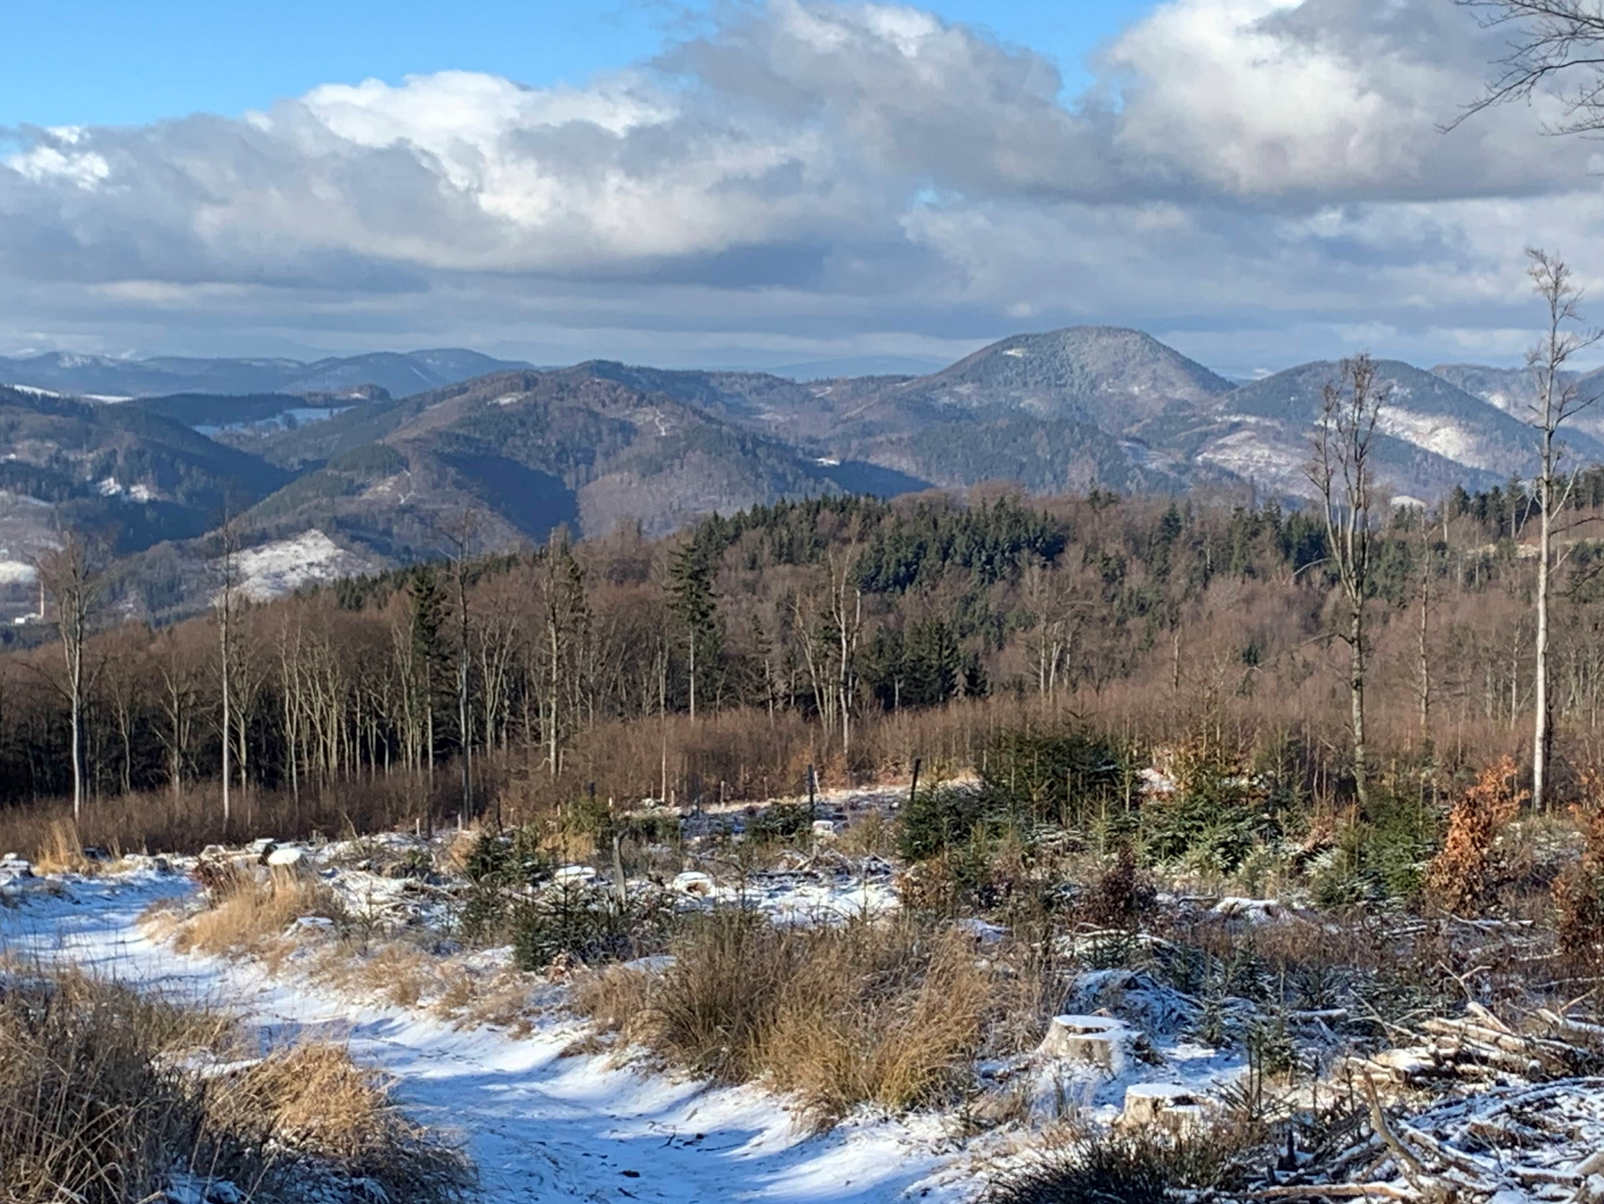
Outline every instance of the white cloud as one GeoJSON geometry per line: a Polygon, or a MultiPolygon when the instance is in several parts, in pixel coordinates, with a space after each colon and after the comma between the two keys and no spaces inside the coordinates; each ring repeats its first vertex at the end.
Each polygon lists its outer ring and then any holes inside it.
{"type": "MultiPolygon", "coordinates": [[[[52,145],[41,145],[5,158],[4,165],[31,182],[42,183],[60,180],[82,189],[92,189],[105,180],[110,173],[109,165],[104,157],[94,152],[72,153],[52,145]]],[[[77,141],[76,137],[66,136],[61,139],[64,146],[70,146],[77,141]]]]}
{"type": "Polygon", "coordinates": [[[0,169],[0,337],[69,346],[183,341],[193,352],[264,330],[351,346],[471,340],[546,358],[545,347],[623,355],[660,346],[828,348],[849,339],[969,341],[1026,321],[1116,320],[1183,332],[1297,330],[1310,353],[1334,350],[1371,322],[1405,340],[1423,332],[1518,328],[1524,299],[1521,249],[1534,235],[1578,257],[1596,241],[1604,214],[1585,147],[1538,138],[1539,110],[1496,110],[1445,136],[1439,129],[1474,92],[1495,49],[1466,13],[1439,0],[1169,0],[1115,39],[1096,62],[1097,83],[1071,105],[1052,62],[909,6],[775,0],[733,10],[714,32],[580,88],[536,88],[460,70],[387,83],[327,84],[238,120],[199,115],[140,128],[23,129],[0,169]]]}

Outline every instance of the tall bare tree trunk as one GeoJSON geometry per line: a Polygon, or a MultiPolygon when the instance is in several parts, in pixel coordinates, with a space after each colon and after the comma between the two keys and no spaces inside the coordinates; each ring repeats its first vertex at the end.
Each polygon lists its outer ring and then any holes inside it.
{"type": "Polygon", "coordinates": [[[1420,519],[1421,580],[1419,602],[1417,640],[1417,694],[1420,737],[1423,745],[1430,738],[1431,670],[1429,651],[1430,596],[1431,574],[1430,526],[1427,512],[1422,508],[1420,519]]]}
{"type": "Polygon", "coordinates": [[[231,705],[232,700],[231,677],[233,646],[233,621],[238,583],[238,557],[240,534],[237,519],[228,516],[222,526],[222,552],[220,564],[221,587],[218,600],[219,626],[219,645],[221,668],[221,802],[224,833],[228,832],[231,816],[231,744],[232,740],[231,705]]]}
{"type": "Polygon", "coordinates": [[[1348,613],[1346,631],[1340,636],[1350,647],[1349,684],[1355,788],[1361,808],[1369,806],[1368,769],[1365,723],[1366,647],[1365,610],[1370,587],[1372,477],[1370,451],[1375,429],[1390,390],[1379,381],[1375,364],[1367,354],[1342,361],[1341,383],[1331,382],[1324,387],[1322,413],[1314,438],[1315,455],[1307,471],[1321,498],[1328,556],[1334,566],[1348,613]]]}
{"type": "Polygon", "coordinates": [[[71,746],[70,753],[74,823],[81,819],[84,790],[83,709],[85,698],[84,647],[93,611],[104,583],[100,569],[102,549],[77,531],[65,531],[58,547],[35,560],[42,598],[47,593],[56,605],[56,626],[62,643],[66,674],[65,691],[69,705],[71,746]]]}
{"type": "Polygon", "coordinates": [[[1350,670],[1349,681],[1352,739],[1356,792],[1362,805],[1368,805],[1368,789],[1365,696],[1366,667],[1364,613],[1363,604],[1350,607],[1350,628],[1348,641],[1350,649],[1350,670]]]}
{"type": "Polygon", "coordinates": [[[1557,436],[1562,426],[1579,411],[1597,400],[1597,394],[1584,394],[1579,383],[1566,374],[1566,366],[1576,353],[1600,339],[1600,331],[1567,329],[1581,320],[1577,307],[1580,295],[1565,261],[1538,249],[1527,249],[1534,289],[1547,307],[1547,323],[1542,339],[1528,354],[1528,365],[1536,374],[1537,400],[1532,408],[1531,423],[1539,434],[1539,474],[1535,482],[1540,519],[1535,613],[1534,682],[1534,726],[1532,772],[1532,807],[1543,811],[1548,805],[1548,780],[1553,738],[1553,719],[1549,685],[1549,615],[1552,574],[1556,566],[1553,546],[1554,518],[1567,504],[1576,479],[1574,473],[1562,480],[1559,465],[1565,451],[1557,436]]]}

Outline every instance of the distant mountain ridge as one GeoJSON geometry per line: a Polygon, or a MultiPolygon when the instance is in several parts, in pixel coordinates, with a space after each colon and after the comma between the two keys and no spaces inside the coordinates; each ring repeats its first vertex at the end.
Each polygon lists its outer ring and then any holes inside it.
{"type": "MultiPolygon", "coordinates": [[[[1249,382],[1233,382],[1139,330],[1090,325],[1004,338],[934,373],[797,379],[758,371],[666,369],[601,360],[542,370],[453,349],[320,360],[116,360],[66,355],[0,360],[0,373],[31,373],[22,390],[0,390],[0,617],[31,602],[20,566],[57,518],[114,524],[129,561],[123,596],[128,613],[167,618],[206,597],[208,544],[199,539],[227,509],[242,515],[255,564],[276,566],[254,589],[287,589],[354,566],[379,567],[443,553],[445,525],[468,508],[479,514],[478,541],[484,550],[540,541],[560,527],[588,538],[627,525],[658,535],[715,512],[839,491],[891,495],[999,481],[1039,493],[1102,489],[1174,493],[1219,486],[1292,500],[1310,495],[1307,466],[1323,388],[1341,375],[1336,362],[1309,363],[1249,382]],[[58,396],[70,385],[84,393],[134,398],[94,404],[58,396]],[[179,381],[175,392],[139,392],[179,381]]],[[[1384,359],[1377,370],[1390,391],[1375,448],[1378,483],[1389,496],[1432,502],[1455,486],[1485,487],[1534,470],[1536,444],[1524,414],[1532,396],[1529,372],[1472,365],[1443,365],[1431,371],[1384,359]]],[[[1565,433],[1573,462],[1604,462],[1604,406],[1565,433]]],[[[1604,392],[1604,372],[1577,381],[1604,392]]]]}
{"type": "Polygon", "coordinates": [[[399,397],[493,372],[531,366],[520,361],[504,361],[463,349],[437,349],[400,353],[380,352],[348,357],[330,357],[307,363],[287,358],[225,359],[173,357],[126,359],[58,352],[19,357],[0,357],[0,384],[29,386],[77,396],[136,397],[183,393],[238,394],[278,394],[335,393],[364,384],[377,386],[399,397]]]}

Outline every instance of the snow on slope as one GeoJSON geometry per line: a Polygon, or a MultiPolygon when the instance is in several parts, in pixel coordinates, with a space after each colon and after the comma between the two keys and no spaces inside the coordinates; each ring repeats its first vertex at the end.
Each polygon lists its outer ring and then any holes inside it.
{"type": "Polygon", "coordinates": [[[1377,424],[1383,432],[1456,462],[1478,468],[1497,471],[1503,466],[1496,450],[1488,448],[1465,426],[1449,415],[1417,413],[1396,407],[1384,407],[1377,424]]]}
{"type": "Polygon", "coordinates": [[[272,542],[240,553],[238,563],[245,594],[254,600],[266,600],[292,593],[303,586],[368,572],[375,567],[366,557],[341,547],[320,530],[314,528],[292,538],[272,542]]]}
{"type": "Polygon", "coordinates": [[[55,399],[71,398],[113,404],[132,400],[131,396],[125,395],[93,394],[67,394],[53,390],[29,385],[0,382],[5,387],[24,394],[37,397],[55,399]]]}
{"type": "Polygon", "coordinates": [[[907,1198],[941,1204],[967,1198],[975,1186],[974,1174],[953,1161],[951,1137],[937,1119],[858,1121],[824,1136],[809,1136],[773,1095],[755,1087],[723,1088],[611,1066],[605,1057],[562,1055],[580,1031],[575,1021],[555,1022],[523,1040],[494,1029],[459,1030],[414,1010],[358,1006],[336,995],[269,978],[251,964],[177,955],[144,935],[138,918],[150,904],[194,889],[188,878],[142,872],[101,880],[71,880],[59,896],[48,890],[31,891],[17,909],[0,908],[0,949],[45,960],[58,959],[165,994],[232,1008],[272,1042],[325,1035],[348,1041],[353,1055],[395,1077],[401,1101],[423,1122],[462,1134],[478,1165],[486,1204],[552,1204],[641,1199],[673,1204],[760,1200],[772,1204],[880,1204],[907,1198]]]}

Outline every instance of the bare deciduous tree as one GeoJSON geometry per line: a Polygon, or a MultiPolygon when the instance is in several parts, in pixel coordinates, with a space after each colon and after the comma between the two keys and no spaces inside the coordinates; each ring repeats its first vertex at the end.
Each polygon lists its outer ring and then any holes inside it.
{"type": "Polygon", "coordinates": [[[213,601],[218,617],[218,633],[221,676],[221,798],[224,831],[228,831],[231,815],[231,744],[233,738],[231,708],[231,672],[233,668],[235,623],[241,601],[241,572],[240,568],[241,530],[238,515],[229,514],[219,528],[220,556],[214,565],[219,587],[213,601]]]}
{"type": "Polygon", "coordinates": [[[1565,117],[1544,127],[1551,134],[1585,133],[1604,129],[1604,16],[1602,0],[1454,0],[1457,5],[1476,11],[1483,27],[1510,31],[1507,54],[1495,62],[1496,71],[1479,96],[1449,125],[1450,129],[1485,109],[1513,101],[1527,101],[1543,91],[1557,97],[1564,109],[1565,117]]]}
{"type": "Polygon", "coordinates": [[[1422,505],[1418,515],[1418,542],[1417,546],[1419,583],[1417,617],[1417,663],[1416,686],[1420,740],[1424,743],[1429,740],[1432,697],[1432,668],[1430,650],[1430,629],[1433,606],[1432,586],[1436,567],[1431,537],[1433,526],[1430,512],[1422,505]]]}
{"type": "Polygon", "coordinates": [[[61,639],[66,669],[65,689],[70,711],[72,792],[74,820],[81,818],[84,784],[83,737],[83,706],[85,698],[85,645],[91,619],[104,585],[104,549],[98,542],[77,531],[67,531],[58,546],[36,558],[35,567],[43,590],[55,607],[55,624],[61,639]]]}
{"type": "Polygon", "coordinates": [[[443,533],[449,545],[458,622],[458,640],[456,673],[462,797],[459,827],[465,827],[472,816],[472,728],[469,694],[470,679],[471,625],[469,606],[469,584],[472,568],[469,557],[477,545],[483,525],[483,515],[477,509],[465,508],[445,524],[443,533]]]}
{"type": "Polygon", "coordinates": [[[864,628],[862,591],[854,577],[853,570],[858,558],[858,547],[850,545],[838,556],[834,552],[826,559],[830,577],[830,615],[837,641],[837,695],[841,721],[843,760],[849,760],[851,748],[851,710],[857,691],[857,655],[864,628]]]}
{"type": "Polygon", "coordinates": [[[1321,415],[1314,436],[1314,457],[1306,470],[1321,502],[1329,561],[1335,568],[1347,611],[1347,628],[1337,634],[1350,647],[1349,683],[1355,786],[1361,805],[1369,805],[1365,719],[1365,691],[1367,644],[1365,609],[1371,577],[1373,474],[1371,463],[1372,439],[1391,388],[1379,379],[1375,362],[1365,353],[1341,362],[1341,380],[1324,385],[1321,415]]]}
{"type": "Polygon", "coordinates": [[[1577,306],[1582,297],[1564,260],[1538,249],[1529,249],[1529,276],[1546,309],[1546,325],[1541,339],[1528,353],[1527,362],[1535,377],[1536,399],[1531,405],[1530,422],[1539,434],[1539,469],[1534,484],[1539,514],[1539,540],[1535,610],[1534,731],[1532,805],[1540,810],[1545,804],[1548,766],[1552,744],[1552,705],[1549,693],[1549,612],[1551,581],[1555,563],[1553,540],[1555,517],[1569,502],[1576,474],[1563,475],[1560,466],[1565,450],[1558,437],[1562,426],[1598,399],[1565,370],[1577,353],[1601,339],[1602,331],[1577,328],[1581,321],[1577,306]]]}

